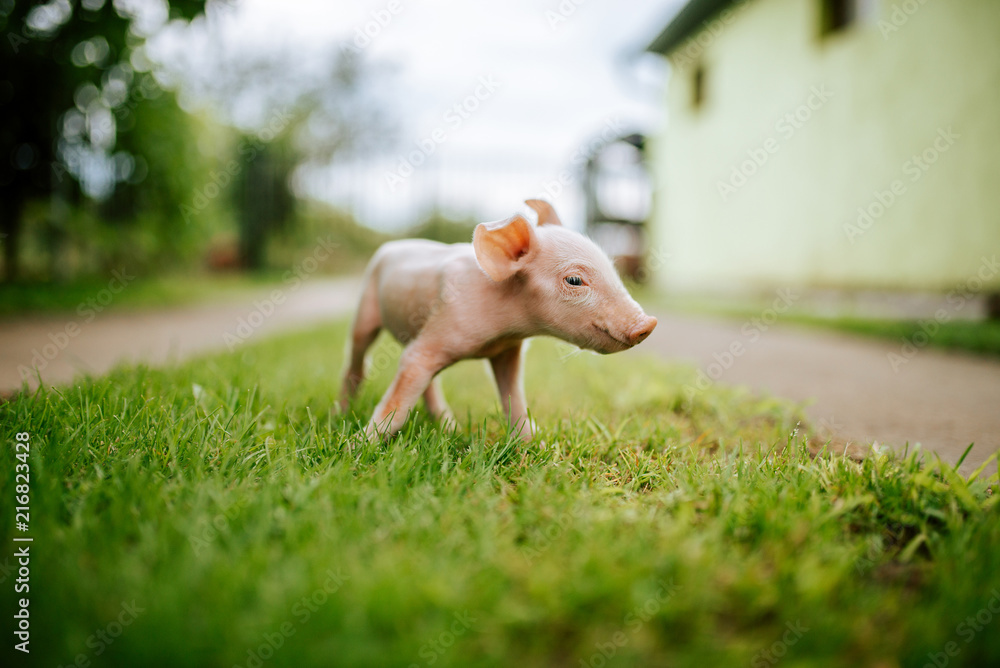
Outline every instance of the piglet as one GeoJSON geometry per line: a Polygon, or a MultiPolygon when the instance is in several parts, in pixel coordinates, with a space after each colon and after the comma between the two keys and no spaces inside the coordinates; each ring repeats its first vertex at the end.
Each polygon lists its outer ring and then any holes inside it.
{"type": "Polygon", "coordinates": [[[386,243],[375,253],[366,270],[363,291],[352,332],[349,359],[341,394],[341,409],[346,411],[363,378],[365,353],[384,327],[404,346],[396,376],[376,408],[364,432],[369,439],[398,432],[421,395],[434,419],[455,423],[435,375],[458,361],[471,358],[489,358],[505,413],[513,430],[527,441],[536,431],[528,416],[522,380],[522,353],[525,339],[545,334],[605,354],[626,350],[646,339],[657,324],[628,294],[608,257],[589,239],[564,227],[550,204],[541,200],[526,200],[539,216],[537,228],[519,213],[501,221],[477,225],[471,243],[446,244],[425,240],[403,240],[386,243]]]}

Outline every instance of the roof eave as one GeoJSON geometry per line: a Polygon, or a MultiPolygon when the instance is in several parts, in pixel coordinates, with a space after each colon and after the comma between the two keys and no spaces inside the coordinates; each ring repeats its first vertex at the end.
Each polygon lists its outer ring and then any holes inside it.
{"type": "Polygon", "coordinates": [[[690,36],[698,32],[705,23],[738,0],[690,0],[675,16],[662,32],[646,47],[646,51],[667,55],[683,42],[690,36]]]}

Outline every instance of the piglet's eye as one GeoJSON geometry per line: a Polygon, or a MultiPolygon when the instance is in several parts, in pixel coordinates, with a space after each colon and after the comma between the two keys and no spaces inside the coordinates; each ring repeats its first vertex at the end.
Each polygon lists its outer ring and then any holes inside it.
{"type": "Polygon", "coordinates": [[[578,287],[583,285],[582,277],[578,276],[569,276],[565,278],[566,283],[571,286],[578,287]]]}

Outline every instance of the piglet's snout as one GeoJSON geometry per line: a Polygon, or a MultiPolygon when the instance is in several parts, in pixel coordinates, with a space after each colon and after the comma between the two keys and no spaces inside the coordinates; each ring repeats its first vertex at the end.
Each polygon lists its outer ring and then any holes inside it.
{"type": "Polygon", "coordinates": [[[637,345],[649,336],[657,325],[657,319],[652,316],[643,315],[630,331],[628,335],[628,341],[633,346],[637,345]]]}

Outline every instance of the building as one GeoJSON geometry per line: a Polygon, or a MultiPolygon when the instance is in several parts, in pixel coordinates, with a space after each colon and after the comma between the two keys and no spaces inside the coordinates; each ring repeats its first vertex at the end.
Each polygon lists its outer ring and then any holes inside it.
{"type": "Polygon", "coordinates": [[[669,58],[672,73],[666,97],[667,129],[650,147],[657,199],[652,218],[652,248],[667,258],[659,272],[659,281],[674,291],[706,291],[786,287],[893,290],[1000,289],[1000,160],[1000,1],[986,0],[690,0],[648,48],[669,58]]]}

